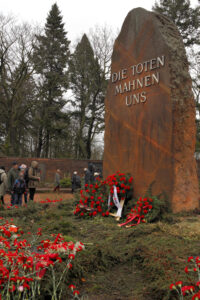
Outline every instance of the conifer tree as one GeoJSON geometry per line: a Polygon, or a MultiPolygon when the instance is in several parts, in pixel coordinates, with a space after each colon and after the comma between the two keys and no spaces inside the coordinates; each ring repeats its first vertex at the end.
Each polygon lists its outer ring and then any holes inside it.
{"type": "Polygon", "coordinates": [[[76,122],[75,152],[76,158],[91,158],[91,150],[92,142],[96,134],[102,131],[103,126],[104,100],[105,92],[107,84],[104,73],[101,69],[97,59],[94,56],[93,50],[86,34],[84,34],[80,42],[78,43],[74,53],[70,62],[71,88],[75,97],[71,102],[74,107],[73,116],[75,118],[76,122]]]}
{"type": "Polygon", "coordinates": [[[155,11],[161,13],[166,16],[170,18],[175,24],[178,28],[183,39],[183,41],[186,47],[188,47],[196,44],[199,45],[200,43],[200,6],[195,7],[197,8],[192,8],[191,5],[190,0],[160,0],[159,3],[156,0],[155,5],[151,8],[155,11]]]}
{"type": "Polygon", "coordinates": [[[38,112],[40,115],[40,122],[38,122],[38,144],[37,155],[41,156],[42,147],[44,146],[43,152],[45,157],[49,157],[49,148],[51,137],[58,135],[57,127],[59,127],[58,121],[62,119],[62,115],[64,119],[65,117],[62,110],[66,102],[64,99],[64,94],[68,88],[69,84],[68,75],[68,63],[70,54],[69,47],[70,42],[67,37],[67,33],[64,28],[64,24],[62,21],[62,17],[57,4],[53,4],[46,21],[44,32],[44,34],[37,36],[37,43],[34,47],[34,51],[33,60],[36,72],[39,76],[39,91],[38,112]]]}

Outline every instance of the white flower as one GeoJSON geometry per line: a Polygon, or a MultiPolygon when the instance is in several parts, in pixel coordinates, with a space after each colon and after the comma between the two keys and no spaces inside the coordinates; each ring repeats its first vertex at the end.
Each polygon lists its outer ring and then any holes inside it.
{"type": "Polygon", "coordinates": [[[23,286],[19,286],[18,289],[20,292],[23,292],[24,288],[23,286]]]}

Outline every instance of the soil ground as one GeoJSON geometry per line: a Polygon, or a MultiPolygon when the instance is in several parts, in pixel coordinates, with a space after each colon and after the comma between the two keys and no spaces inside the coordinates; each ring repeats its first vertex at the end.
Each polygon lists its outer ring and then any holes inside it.
{"type": "MultiPolygon", "coordinates": [[[[182,279],[185,284],[191,284],[190,278],[186,276],[184,269],[187,265],[187,258],[192,255],[196,256],[200,254],[199,248],[200,230],[200,215],[196,213],[174,215],[170,214],[166,215],[163,220],[156,223],[142,224],[132,228],[122,228],[118,227],[115,220],[111,217],[104,218],[99,216],[89,219],[78,218],[73,215],[73,211],[75,206],[73,195],[69,194],[47,194],[43,193],[36,195],[35,201],[45,200],[47,197],[53,200],[63,198],[63,201],[55,204],[28,203],[28,206],[16,209],[6,209],[0,211],[0,215],[8,219],[12,218],[14,223],[21,226],[27,231],[36,231],[38,227],[42,227],[45,234],[56,233],[62,233],[67,241],[74,241],[79,240],[85,244],[85,250],[79,253],[76,257],[73,267],[70,281],[76,284],[81,292],[83,299],[94,300],[162,300],[177,299],[175,294],[171,293],[169,288],[170,284],[182,279]]],[[[6,197],[6,203],[9,204],[9,197],[6,197]]],[[[195,278],[194,272],[190,275],[195,278]]]]}
{"type": "MultiPolygon", "coordinates": [[[[34,201],[36,202],[39,202],[43,200],[46,200],[48,198],[52,200],[61,199],[66,199],[64,200],[71,199],[73,198],[73,194],[69,193],[66,193],[61,191],[60,193],[53,193],[55,192],[49,193],[44,192],[46,193],[41,192],[43,193],[37,193],[37,191],[34,197],[34,201]]],[[[5,203],[6,205],[10,205],[10,195],[6,194],[4,198],[5,203]]],[[[24,198],[23,200],[23,206],[24,204],[24,198]]]]}

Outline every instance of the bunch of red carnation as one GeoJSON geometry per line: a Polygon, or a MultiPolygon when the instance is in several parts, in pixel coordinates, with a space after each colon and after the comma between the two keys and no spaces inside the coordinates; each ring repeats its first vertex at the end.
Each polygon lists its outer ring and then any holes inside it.
{"type": "Polygon", "coordinates": [[[126,218],[126,222],[118,225],[121,226],[125,226],[130,227],[135,226],[141,223],[145,223],[145,217],[153,207],[152,204],[153,200],[150,198],[144,198],[140,197],[137,202],[135,206],[127,216],[126,218]]]}
{"type": "MultiPolygon", "coordinates": [[[[0,218],[0,299],[38,299],[42,283],[45,283],[45,275],[48,270],[52,277],[52,292],[54,295],[58,295],[62,289],[60,289],[60,285],[66,277],[68,271],[72,266],[72,262],[75,258],[76,253],[84,248],[84,245],[80,242],[75,243],[71,242],[65,242],[61,234],[57,234],[51,238],[44,239],[40,241],[39,240],[42,234],[42,228],[38,229],[37,233],[33,236],[33,240],[29,242],[25,239],[22,238],[24,232],[19,228],[13,224],[10,223],[2,218],[0,218]],[[58,264],[61,271],[61,276],[60,275],[55,276],[55,268],[58,264]]],[[[54,297],[53,299],[58,299],[54,297]]]]}
{"type": "MultiPolygon", "coordinates": [[[[179,297],[179,299],[183,299],[183,297],[187,297],[187,299],[190,295],[190,299],[195,300],[196,300],[200,299],[200,258],[199,256],[195,257],[191,256],[187,258],[189,259],[188,260],[189,266],[186,266],[185,268],[185,272],[188,276],[189,277],[189,275],[195,275],[197,276],[197,280],[196,283],[188,285],[183,285],[183,282],[181,281],[177,281],[174,285],[173,282],[170,286],[170,290],[175,290],[179,297]]],[[[190,283],[195,281],[193,281],[191,278],[187,278],[190,283]]]]}
{"type": "Polygon", "coordinates": [[[103,216],[108,216],[110,207],[108,207],[108,202],[109,194],[111,199],[110,204],[111,208],[114,204],[112,200],[114,191],[114,186],[116,187],[119,200],[125,200],[126,196],[128,192],[132,192],[133,187],[132,189],[133,177],[129,174],[122,173],[118,171],[116,173],[109,176],[104,180],[98,178],[95,184],[85,185],[85,189],[80,191],[80,197],[79,202],[76,206],[74,214],[82,217],[85,216],[95,216],[99,214],[103,216]]]}

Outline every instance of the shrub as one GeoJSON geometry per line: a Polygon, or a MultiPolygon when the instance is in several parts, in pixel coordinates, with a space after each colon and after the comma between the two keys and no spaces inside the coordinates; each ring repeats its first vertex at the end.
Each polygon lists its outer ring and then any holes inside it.
{"type": "Polygon", "coordinates": [[[64,177],[64,178],[60,180],[60,186],[63,188],[67,188],[71,187],[71,178],[69,177],[64,177]]]}
{"type": "Polygon", "coordinates": [[[156,182],[152,182],[149,187],[147,191],[145,196],[151,198],[153,201],[153,209],[150,211],[146,217],[146,220],[149,222],[155,222],[161,220],[166,213],[170,212],[170,206],[169,204],[167,195],[164,192],[158,195],[152,195],[152,190],[153,184],[156,182]]]}

